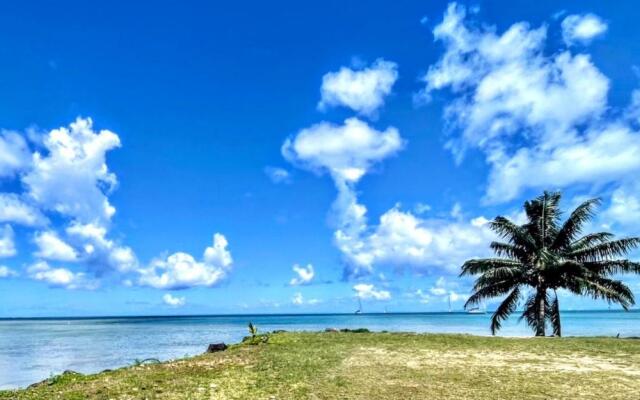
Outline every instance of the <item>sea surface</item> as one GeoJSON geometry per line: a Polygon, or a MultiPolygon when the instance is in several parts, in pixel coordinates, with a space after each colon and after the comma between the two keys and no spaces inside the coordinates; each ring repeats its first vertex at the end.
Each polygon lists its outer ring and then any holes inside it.
{"type": "MultiPolygon", "coordinates": [[[[24,319],[0,319],[0,390],[23,387],[67,370],[88,373],[130,365],[137,359],[155,358],[166,360],[203,353],[209,343],[220,342],[232,343],[240,341],[247,333],[247,324],[251,321],[263,332],[275,330],[316,331],[328,328],[367,328],[373,331],[395,331],[489,335],[489,314],[443,313],[391,313],[385,314],[244,315],[208,316],[72,318],[24,319]]],[[[563,332],[564,336],[640,336],[640,311],[565,311],[562,315],[563,332]]],[[[524,322],[519,323],[516,316],[506,322],[500,334],[506,336],[530,336],[531,332],[524,322]]]]}

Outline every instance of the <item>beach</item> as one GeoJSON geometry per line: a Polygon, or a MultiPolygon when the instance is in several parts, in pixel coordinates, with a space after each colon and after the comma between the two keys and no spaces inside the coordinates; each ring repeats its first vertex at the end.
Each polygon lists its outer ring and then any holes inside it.
{"type": "MultiPolygon", "coordinates": [[[[238,343],[247,335],[247,322],[253,322],[262,333],[276,330],[299,331],[323,331],[327,328],[366,328],[372,331],[394,331],[398,332],[470,334],[478,336],[489,336],[489,314],[469,314],[461,312],[441,313],[336,314],[184,316],[21,319],[0,320],[0,389],[22,388],[67,370],[88,374],[132,365],[138,359],[156,358],[163,361],[202,354],[210,342],[238,343]]],[[[640,336],[640,311],[567,311],[562,313],[566,336],[640,336]]],[[[532,333],[528,327],[515,316],[505,323],[499,335],[507,337],[530,337],[532,333]]]]}
{"type": "Polygon", "coordinates": [[[15,399],[70,398],[119,399],[388,399],[392,398],[417,399],[628,399],[640,397],[640,340],[601,338],[501,338],[466,335],[446,335],[395,333],[358,333],[348,332],[292,333],[284,332],[270,335],[266,344],[261,340],[235,345],[225,351],[164,363],[150,362],[88,376],[70,372],[50,379],[27,390],[0,392],[0,398],[15,399]]]}

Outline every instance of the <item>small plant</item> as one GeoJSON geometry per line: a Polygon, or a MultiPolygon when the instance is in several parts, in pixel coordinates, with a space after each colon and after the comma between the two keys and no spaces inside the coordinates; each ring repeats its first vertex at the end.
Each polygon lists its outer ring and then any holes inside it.
{"type": "Polygon", "coordinates": [[[243,338],[243,342],[250,342],[250,344],[254,345],[262,343],[267,343],[269,339],[269,335],[267,334],[259,335],[258,333],[258,329],[254,324],[250,322],[248,325],[248,328],[250,336],[243,338]]]}
{"type": "Polygon", "coordinates": [[[254,341],[257,336],[258,332],[258,328],[251,322],[249,322],[248,327],[249,332],[253,340],[254,338],[254,341]]]}

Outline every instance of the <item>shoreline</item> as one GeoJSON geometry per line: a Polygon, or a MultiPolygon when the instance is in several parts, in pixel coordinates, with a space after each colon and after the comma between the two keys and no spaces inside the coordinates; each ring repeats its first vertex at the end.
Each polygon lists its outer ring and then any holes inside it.
{"type": "Polygon", "coordinates": [[[426,398],[436,392],[443,399],[473,398],[478,399],[547,397],[574,398],[578,390],[587,397],[603,399],[617,399],[615,389],[624,384],[626,398],[640,397],[640,344],[639,340],[587,337],[545,338],[497,337],[462,334],[448,334],[325,332],[281,332],[269,335],[268,341],[244,342],[230,345],[227,350],[157,363],[146,363],[85,375],[70,372],[50,378],[28,388],[0,392],[0,399],[83,398],[234,398],[307,398],[315,396],[322,398],[426,398]],[[495,397],[498,386],[502,391],[503,397],[495,397]],[[529,382],[525,391],[520,382],[529,382]]]}
{"type": "MultiPolygon", "coordinates": [[[[270,336],[284,334],[320,335],[343,334],[359,335],[363,334],[374,335],[395,335],[433,337],[457,337],[474,339],[505,340],[635,340],[640,340],[638,336],[625,337],[607,336],[570,336],[556,337],[552,336],[538,337],[531,335],[499,335],[464,333],[432,332],[392,331],[377,331],[366,328],[357,328],[356,329],[328,327],[323,330],[282,330],[267,332],[257,336],[270,336]]],[[[12,388],[0,389],[0,392],[7,391],[17,391],[26,390],[45,383],[58,376],[68,374],[76,374],[82,376],[89,376],[131,368],[133,364],[127,364],[90,372],[81,372],[70,369],[65,369],[61,374],[52,374],[51,377],[22,386],[12,388]]],[[[202,353],[189,355],[183,357],[152,359],[158,361],[157,364],[164,364],[182,361],[208,354],[207,347],[210,344],[203,344],[203,349],[202,353]]],[[[224,343],[230,348],[245,345],[245,339],[238,342],[224,343]]]]}

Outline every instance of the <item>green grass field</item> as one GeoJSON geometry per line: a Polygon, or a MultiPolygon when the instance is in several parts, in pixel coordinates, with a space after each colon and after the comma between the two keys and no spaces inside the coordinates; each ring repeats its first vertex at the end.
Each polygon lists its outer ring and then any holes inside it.
{"type": "Polygon", "coordinates": [[[461,335],[429,335],[386,333],[279,333],[271,336],[268,343],[256,345],[244,344],[232,346],[228,351],[159,364],[135,366],[93,375],[64,374],[29,390],[0,392],[0,399],[329,399],[626,399],[640,399],[640,340],[603,338],[498,338],[461,335]]]}

